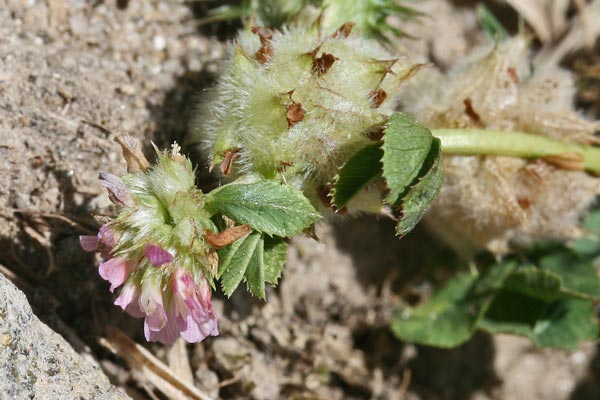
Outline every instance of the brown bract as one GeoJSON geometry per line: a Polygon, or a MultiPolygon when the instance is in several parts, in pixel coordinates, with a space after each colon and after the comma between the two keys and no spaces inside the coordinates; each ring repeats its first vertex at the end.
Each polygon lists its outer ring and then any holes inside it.
{"type": "Polygon", "coordinates": [[[233,165],[233,162],[239,158],[240,154],[239,155],[240,149],[229,149],[224,152],[222,164],[221,162],[220,171],[225,175],[230,176],[233,165]]]}
{"type": "Polygon", "coordinates": [[[354,22],[346,22],[335,31],[331,36],[333,39],[344,38],[348,37],[350,34],[355,24],[354,22]]]}
{"type": "Polygon", "coordinates": [[[140,171],[145,172],[149,167],[149,163],[143,153],[138,139],[125,135],[118,135],[114,140],[121,146],[123,154],[127,164],[127,172],[132,173],[140,171]]]}
{"type": "Polygon", "coordinates": [[[286,117],[288,123],[288,127],[292,127],[298,122],[302,121],[304,117],[305,111],[300,103],[296,102],[292,102],[291,104],[287,106],[287,110],[286,117]]]}
{"type": "Polygon", "coordinates": [[[209,244],[215,248],[219,248],[224,247],[236,241],[249,233],[251,230],[250,226],[246,225],[242,225],[229,228],[224,230],[217,234],[215,234],[208,230],[205,231],[206,239],[209,244]]]}
{"type": "Polygon", "coordinates": [[[273,51],[272,41],[273,33],[270,29],[256,26],[252,28],[252,32],[258,35],[261,45],[259,49],[256,53],[256,57],[257,61],[261,64],[266,64],[270,59],[272,55],[273,51]]]}
{"type": "Polygon", "coordinates": [[[481,118],[478,113],[474,109],[472,100],[469,98],[464,98],[463,102],[465,106],[465,113],[471,120],[475,127],[483,127],[483,125],[481,121],[481,118]]]}
{"type": "Polygon", "coordinates": [[[379,89],[372,91],[369,96],[369,98],[373,107],[377,108],[381,106],[381,104],[385,101],[387,97],[387,93],[382,89],[379,89]]]}
{"type": "Polygon", "coordinates": [[[315,54],[313,54],[313,63],[312,67],[313,71],[319,76],[327,73],[334,63],[338,58],[328,53],[324,53],[319,57],[315,59],[315,54]]]}

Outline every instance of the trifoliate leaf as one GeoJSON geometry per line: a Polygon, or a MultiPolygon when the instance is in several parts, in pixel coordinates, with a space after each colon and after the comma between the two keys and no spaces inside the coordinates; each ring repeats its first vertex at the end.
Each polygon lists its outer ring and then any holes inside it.
{"type": "Polygon", "coordinates": [[[254,183],[232,183],[214,190],[207,195],[206,208],[215,213],[220,213],[232,219],[240,224],[247,224],[256,231],[282,237],[290,237],[302,231],[317,221],[320,217],[307,198],[298,190],[289,185],[270,180],[264,180],[254,183]]]}
{"type": "Polygon", "coordinates": [[[433,137],[429,130],[416,122],[410,117],[400,113],[396,113],[390,117],[384,132],[382,149],[384,153],[382,160],[383,164],[383,175],[390,190],[386,201],[391,205],[401,205],[401,200],[407,189],[420,175],[424,163],[430,153],[433,137]]]}
{"type": "Polygon", "coordinates": [[[600,281],[593,262],[596,252],[586,256],[560,244],[549,242],[537,242],[522,261],[510,260],[490,266],[476,278],[461,275],[451,280],[428,301],[412,310],[405,310],[398,314],[392,323],[392,329],[401,339],[442,347],[454,346],[469,338],[477,328],[494,333],[510,333],[528,337],[539,347],[549,346],[574,350],[583,340],[596,338],[599,332],[598,321],[595,316],[593,303],[600,298],[600,281]],[[478,316],[473,326],[473,317],[478,316]]]}
{"type": "Polygon", "coordinates": [[[411,310],[407,309],[399,311],[394,318],[391,327],[395,335],[402,340],[427,345],[441,347],[454,347],[466,341],[472,336],[481,313],[485,302],[489,301],[489,296],[470,297],[471,290],[476,281],[475,275],[467,274],[462,274],[453,278],[426,303],[411,310]]]}
{"type": "Polygon", "coordinates": [[[244,277],[250,265],[254,265],[259,261],[262,256],[262,250],[257,249],[262,246],[261,233],[255,232],[247,236],[238,240],[229,246],[219,250],[219,260],[218,276],[220,276],[222,288],[225,295],[230,296],[240,284],[244,277]]]}
{"type": "Polygon", "coordinates": [[[276,285],[285,264],[287,244],[279,237],[269,237],[254,231],[249,235],[238,240],[230,245],[218,250],[219,260],[219,265],[217,277],[221,278],[222,291],[228,296],[232,294],[243,280],[245,280],[249,291],[258,298],[265,299],[265,282],[276,285]]]}
{"type": "Polygon", "coordinates": [[[396,231],[399,236],[403,236],[412,230],[421,219],[439,193],[444,179],[441,157],[441,144],[439,139],[434,138],[428,158],[423,165],[424,175],[418,178],[418,181],[409,188],[406,194],[402,197],[401,214],[396,231]]]}
{"type": "Polygon", "coordinates": [[[593,304],[590,300],[576,299],[565,299],[553,302],[549,302],[507,290],[498,293],[483,318],[478,323],[478,327],[491,333],[507,333],[516,334],[528,337],[539,347],[552,347],[568,349],[576,349],[582,341],[596,338],[598,334],[598,325],[595,317],[593,304]]]}
{"type": "Polygon", "coordinates": [[[334,179],[333,194],[332,198],[334,206],[338,209],[343,208],[351,199],[354,196],[368,185],[372,183],[381,177],[382,169],[381,161],[383,156],[383,151],[381,148],[381,143],[376,143],[362,149],[353,157],[342,166],[338,174],[334,179]]]}
{"type": "Polygon", "coordinates": [[[400,339],[421,344],[442,347],[454,347],[468,340],[476,330],[478,320],[482,317],[498,289],[502,287],[504,280],[517,267],[517,263],[513,261],[507,261],[488,268],[478,276],[468,273],[460,274],[451,279],[426,302],[410,310],[405,309],[397,313],[392,323],[392,330],[400,339]]]}
{"type": "Polygon", "coordinates": [[[264,280],[272,285],[277,285],[279,279],[282,271],[285,265],[287,252],[287,245],[282,238],[274,237],[264,237],[264,263],[265,269],[264,276],[264,280]]]}

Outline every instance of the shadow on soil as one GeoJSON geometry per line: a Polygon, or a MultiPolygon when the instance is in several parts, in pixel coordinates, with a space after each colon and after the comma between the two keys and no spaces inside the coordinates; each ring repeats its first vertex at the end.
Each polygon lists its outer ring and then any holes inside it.
{"type": "Polygon", "coordinates": [[[600,399],[600,343],[596,348],[596,353],[589,364],[586,376],[578,383],[568,399],[573,400],[581,400],[600,399]]]}
{"type": "MultiPolygon", "coordinates": [[[[379,292],[387,283],[393,292],[409,303],[419,301],[419,296],[410,292],[421,282],[432,284],[445,280],[462,264],[453,254],[430,235],[422,225],[400,240],[395,235],[395,225],[393,221],[364,216],[344,220],[334,224],[334,233],[338,247],[352,256],[358,278],[366,287],[375,286],[379,292]]],[[[402,362],[405,344],[395,338],[388,327],[367,328],[355,334],[355,343],[365,354],[372,369],[381,368],[384,373],[396,374],[405,368],[412,372],[410,390],[417,393],[424,399],[466,399],[479,390],[490,394],[500,383],[493,366],[495,354],[492,336],[479,332],[468,342],[454,349],[441,349],[416,345],[416,355],[407,362],[402,362]]]]}

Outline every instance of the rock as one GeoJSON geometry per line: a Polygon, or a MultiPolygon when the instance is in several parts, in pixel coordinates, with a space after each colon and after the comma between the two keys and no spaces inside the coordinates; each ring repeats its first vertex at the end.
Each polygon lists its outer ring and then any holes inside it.
{"type": "Polygon", "coordinates": [[[34,315],[25,295],[0,273],[0,397],[8,399],[112,399],[130,399],[122,390],[112,386],[99,368],[91,364],[73,350],[65,340],[43,323],[34,315]]]}

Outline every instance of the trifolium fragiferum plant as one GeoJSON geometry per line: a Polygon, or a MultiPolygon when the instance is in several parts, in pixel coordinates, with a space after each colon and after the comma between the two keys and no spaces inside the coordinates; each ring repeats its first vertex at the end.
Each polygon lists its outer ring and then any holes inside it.
{"type": "MultiPolygon", "coordinates": [[[[196,106],[187,143],[200,149],[204,157],[196,168],[209,168],[222,177],[223,185],[206,193],[195,187],[193,164],[175,148],[167,152],[158,151],[158,161],[151,166],[130,139],[120,139],[130,172],[121,178],[102,174],[101,180],[120,209],[118,217],[106,221],[97,236],[81,238],[85,250],[100,250],[105,258],[99,273],[115,288],[124,285],[115,303],[136,317],[145,317],[146,339],[171,343],[180,335],[192,343],[218,333],[217,320],[209,300],[217,281],[228,297],[244,281],[252,295],[265,299],[265,284],[277,285],[285,263],[286,239],[301,232],[310,232],[320,216],[358,212],[383,214],[397,220],[396,235],[405,236],[433,206],[427,218],[432,228],[466,258],[482,248],[492,250],[501,261],[513,245],[545,238],[568,240],[583,232],[580,226],[599,190],[595,173],[600,172],[600,151],[583,138],[591,137],[589,129],[579,136],[558,133],[566,115],[581,126],[597,126],[574,113],[555,112],[555,103],[540,101],[545,75],[529,69],[529,42],[520,36],[478,50],[445,74],[428,65],[410,62],[410,55],[397,54],[388,35],[385,41],[361,18],[374,9],[359,7],[342,22],[328,14],[337,2],[330,1],[325,10],[303,5],[275,15],[286,15],[291,23],[248,24],[231,43],[219,79],[196,106]],[[548,200],[563,189],[577,194],[558,201],[548,200]],[[552,190],[545,190],[543,178],[552,183],[552,190]]],[[[561,281],[563,271],[509,263],[491,268],[492,276],[473,274],[452,286],[462,297],[451,291],[442,292],[430,308],[402,315],[394,324],[394,331],[402,339],[447,346],[466,340],[467,336],[438,339],[430,335],[447,334],[432,326],[441,314],[457,326],[469,325],[468,335],[478,328],[499,331],[509,329],[484,318],[506,288],[548,302],[573,296],[590,300],[595,295],[561,281]],[[535,285],[555,278],[557,291],[535,285]],[[478,312],[461,314],[459,302],[478,312]]]]}

